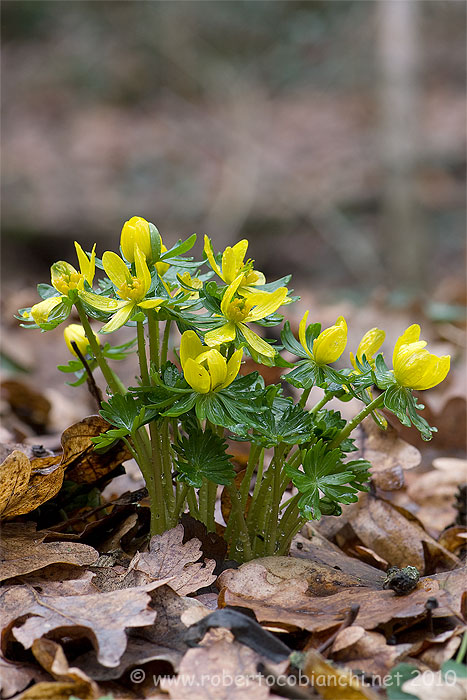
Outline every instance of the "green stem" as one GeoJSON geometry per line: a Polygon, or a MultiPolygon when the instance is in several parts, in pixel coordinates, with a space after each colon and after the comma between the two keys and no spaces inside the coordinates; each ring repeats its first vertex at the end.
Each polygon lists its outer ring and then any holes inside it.
{"type": "Polygon", "coordinates": [[[456,663],[462,663],[462,662],[467,651],[467,632],[465,632],[458,652],[455,659],[456,663]]]}
{"type": "Polygon", "coordinates": [[[150,382],[146,354],[146,342],[144,332],[144,326],[142,322],[137,322],[137,342],[138,354],[141,378],[143,385],[148,386],[150,382]]]}
{"type": "Polygon", "coordinates": [[[171,512],[175,506],[175,498],[172,480],[172,472],[171,449],[169,431],[169,421],[165,419],[161,428],[161,451],[164,481],[166,496],[169,512],[171,512]]]}
{"type": "Polygon", "coordinates": [[[100,346],[92,330],[83,307],[79,299],[74,303],[78,312],[81,323],[83,327],[90,346],[93,353],[105,379],[110,389],[113,394],[123,394],[127,393],[126,388],[118,377],[109,366],[105,359],[100,346]]]}
{"type": "Polygon", "coordinates": [[[138,457],[138,462],[146,482],[151,503],[151,536],[164,532],[166,528],[166,517],[164,497],[160,475],[154,468],[155,466],[149,455],[149,451],[151,447],[144,428],[141,428],[132,435],[138,457]]]}
{"type": "Polygon", "coordinates": [[[273,555],[276,549],[279,512],[280,503],[282,492],[281,488],[283,479],[282,474],[283,456],[286,448],[283,446],[274,447],[274,458],[271,466],[273,469],[273,481],[272,502],[269,514],[266,537],[265,547],[266,555],[273,555]]]}
{"type": "Polygon", "coordinates": [[[310,411],[311,414],[315,414],[327,403],[335,396],[335,394],[331,392],[326,392],[323,397],[310,411]]]}
{"type": "Polygon", "coordinates": [[[151,364],[153,364],[156,371],[158,372],[160,368],[159,355],[159,340],[160,336],[159,329],[159,322],[157,319],[153,310],[148,310],[148,330],[149,338],[150,360],[151,364]]]}
{"type": "Polygon", "coordinates": [[[172,527],[176,525],[179,519],[182,512],[189,488],[188,484],[184,483],[178,491],[173,511],[173,515],[171,523],[172,527]]]}
{"type": "Polygon", "coordinates": [[[199,507],[197,502],[195,493],[193,487],[190,487],[187,494],[187,501],[189,508],[190,514],[194,519],[200,520],[200,516],[199,507]]]}
{"type": "Polygon", "coordinates": [[[302,393],[301,397],[298,403],[298,405],[302,408],[306,407],[305,406],[311,391],[312,387],[311,385],[308,389],[304,389],[302,393]]]}
{"type": "Polygon", "coordinates": [[[375,399],[354,417],[334,438],[329,445],[329,449],[332,449],[340,445],[360,423],[361,421],[373,411],[383,405],[384,397],[384,393],[375,399]]]}
{"type": "Polygon", "coordinates": [[[234,483],[233,483],[226,487],[230,496],[232,507],[232,512],[230,518],[235,517],[237,521],[238,537],[236,542],[231,549],[231,554],[233,557],[240,555],[240,559],[244,561],[248,561],[252,559],[253,555],[247,527],[242,509],[241,500],[241,496],[234,483]],[[239,546],[241,542],[241,547],[239,546]]]}
{"type": "Polygon", "coordinates": [[[261,446],[252,444],[246,469],[239,491],[242,499],[242,507],[244,512],[246,505],[251,483],[252,476],[262,450],[261,446]]]}
{"type": "Polygon", "coordinates": [[[293,538],[306,522],[306,518],[300,518],[294,521],[289,530],[281,534],[281,542],[277,554],[282,555],[287,553],[293,538]]]}
{"type": "Polygon", "coordinates": [[[209,532],[216,532],[215,517],[215,506],[217,494],[217,484],[213,482],[208,480],[207,485],[207,493],[206,516],[207,520],[206,525],[209,532]]]}
{"type": "Polygon", "coordinates": [[[207,479],[203,477],[203,482],[198,492],[199,513],[201,521],[207,526],[207,515],[208,493],[208,484],[207,479]]]}
{"type": "Polygon", "coordinates": [[[161,367],[167,362],[168,354],[168,348],[170,336],[171,320],[167,320],[165,326],[162,342],[161,349],[161,367]]]}

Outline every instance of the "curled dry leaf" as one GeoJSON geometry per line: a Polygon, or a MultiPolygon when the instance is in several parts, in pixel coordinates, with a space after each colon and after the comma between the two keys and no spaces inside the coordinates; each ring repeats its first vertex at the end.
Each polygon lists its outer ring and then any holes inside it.
{"type": "Polygon", "coordinates": [[[85,544],[70,542],[43,542],[48,532],[35,532],[35,523],[8,523],[3,525],[0,543],[0,556],[2,560],[2,567],[0,573],[0,580],[4,580],[42,569],[51,564],[62,563],[80,566],[89,565],[95,562],[99,556],[96,550],[85,544]]]}
{"type": "Polygon", "coordinates": [[[426,568],[424,544],[431,556],[439,560],[449,569],[459,565],[459,560],[440,545],[428,534],[414,516],[400,508],[394,506],[386,500],[375,497],[369,494],[364,494],[353,508],[350,523],[352,529],[364,545],[388,562],[390,566],[396,566],[400,568],[407,566],[415,566],[420,572],[424,573],[426,568]]]}
{"type": "Polygon", "coordinates": [[[46,457],[42,459],[36,459],[31,462],[27,455],[18,450],[14,450],[0,465],[0,518],[11,517],[28,513],[55,496],[60,489],[63,482],[64,470],[60,463],[60,457],[46,457]]]}
{"type": "Polygon", "coordinates": [[[402,685],[402,691],[421,700],[465,700],[467,693],[467,678],[463,677],[457,676],[454,684],[451,678],[449,680],[443,678],[442,672],[424,673],[420,674],[406,682],[402,685]]]}
{"type": "Polygon", "coordinates": [[[5,698],[10,698],[23,690],[33,682],[37,683],[48,678],[48,675],[41,669],[28,663],[20,663],[7,660],[0,653],[0,697],[5,698]]]}
{"type": "Polygon", "coordinates": [[[455,498],[458,487],[467,481],[467,460],[451,458],[439,458],[433,462],[435,469],[419,476],[408,488],[407,495],[413,502],[420,506],[417,516],[426,527],[441,530],[454,523],[457,513],[455,507],[455,498]]]}
{"type": "Polygon", "coordinates": [[[370,632],[359,626],[352,626],[339,631],[332,647],[333,657],[335,661],[344,663],[347,667],[364,672],[369,675],[374,675],[382,677],[386,675],[394,665],[403,659],[411,651],[413,644],[388,645],[383,634],[375,632],[370,632]]]}
{"type": "Polygon", "coordinates": [[[162,534],[152,537],[149,546],[149,552],[137,553],[130,563],[129,571],[133,569],[144,573],[153,581],[173,576],[173,579],[169,585],[180,595],[186,595],[194,592],[200,588],[211,585],[217,578],[212,573],[215,567],[215,561],[207,560],[204,564],[198,561],[202,555],[200,541],[196,538],[182,544],[184,531],[182,525],[177,525],[176,527],[162,534]]]}
{"type": "Polygon", "coordinates": [[[386,431],[381,430],[370,417],[364,421],[365,436],[361,448],[362,455],[372,464],[371,472],[373,481],[382,490],[391,491],[399,489],[404,485],[404,470],[411,469],[419,465],[421,460],[420,450],[399,437],[397,431],[389,425],[386,431]]]}
{"type": "Polygon", "coordinates": [[[52,675],[56,682],[41,682],[21,695],[21,700],[47,700],[52,697],[56,700],[67,700],[72,696],[76,696],[83,700],[93,700],[98,698],[100,694],[97,684],[78,668],[69,666],[67,659],[61,646],[52,640],[44,639],[37,639],[32,646],[32,651],[36,659],[46,671],[52,675]]]}
{"type": "Polygon", "coordinates": [[[425,614],[425,604],[429,597],[436,597],[441,607],[444,595],[436,581],[427,580],[424,586],[403,597],[396,597],[392,591],[353,587],[325,597],[313,595],[304,577],[287,579],[276,577],[272,580],[267,569],[257,560],[241,567],[237,570],[227,570],[218,577],[218,584],[221,588],[219,599],[219,606],[236,605],[251,608],[255,613],[258,621],[265,623],[280,623],[313,632],[317,632],[337,627],[345,620],[353,605],[359,605],[360,609],[353,624],[368,629],[373,629],[379,625],[391,620],[417,617],[425,614]],[[247,573],[242,569],[248,565],[247,573]]]}
{"type": "Polygon", "coordinates": [[[63,452],[62,466],[66,467],[67,478],[77,483],[93,483],[111,471],[117,466],[132,457],[127,448],[121,441],[104,453],[95,452],[91,439],[113,427],[99,415],[92,415],[66,429],[62,434],[61,441],[63,452]]]}
{"type": "Polygon", "coordinates": [[[310,681],[313,686],[316,687],[321,697],[325,700],[378,700],[378,695],[371,689],[362,685],[355,676],[350,671],[333,666],[327,661],[316,650],[309,650],[305,656],[303,669],[304,673],[310,681]]]}
{"type": "Polygon", "coordinates": [[[12,628],[13,635],[26,648],[30,648],[36,640],[54,630],[66,630],[66,636],[87,636],[96,648],[98,660],[103,666],[116,667],[127,645],[126,628],[146,626],[152,624],[156,616],[156,612],[147,608],[150,597],[148,591],[157,586],[157,582],[140,587],[110,592],[77,596],[43,596],[30,587],[15,586],[4,589],[2,603],[6,609],[10,611],[10,626],[12,626],[11,615],[14,615],[13,621],[25,615],[30,615],[27,620],[12,628]]]}
{"type": "Polygon", "coordinates": [[[171,679],[162,679],[161,686],[173,700],[205,700],[209,697],[214,697],[218,700],[267,700],[270,696],[268,687],[261,684],[257,670],[258,663],[262,660],[258,654],[248,647],[234,641],[232,634],[227,629],[220,628],[209,631],[204,638],[201,646],[189,650],[182,659],[178,677],[171,679]]]}

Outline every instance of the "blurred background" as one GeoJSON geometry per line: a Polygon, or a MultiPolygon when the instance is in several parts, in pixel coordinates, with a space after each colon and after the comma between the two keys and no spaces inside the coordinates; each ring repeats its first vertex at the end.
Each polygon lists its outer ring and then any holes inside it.
{"type": "Polygon", "coordinates": [[[60,258],[74,262],[74,238],[88,251],[96,240],[99,255],[107,248],[117,249],[122,223],[135,214],[156,223],[167,245],[194,232],[211,236],[218,251],[246,236],[250,241],[249,254],[270,279],[292,272],[295,289],[304,300],[294,315],[312,309],[313,321],[335,322],[336,311],[355,317],[352,343],[377,322],[396,337],[410,322],[428,322],[432,339],[461,349],[465,344],[462,325],[465,314],[464,251],[465,239],[466,3],[440,0],[420,2],[383,0],[312,1],[123,2],[17,0],[2,3],[3,73],[2,283],[4,291],[4,315],[10,325],[13,309],[36,302],[35,283],[48,280],[50,264],[60,258]]]}

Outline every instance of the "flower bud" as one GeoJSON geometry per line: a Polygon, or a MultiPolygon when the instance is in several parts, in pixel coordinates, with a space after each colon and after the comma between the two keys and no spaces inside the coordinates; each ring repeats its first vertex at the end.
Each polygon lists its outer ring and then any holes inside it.
{"type": "MultiPolygon", "coordinates": [[[[85,334],[84,328],[78,324],[69,324],[64,331],[64,339],[69,350],[73,355],[78,356],[71,343],[75,343],[83,356],[87,354],[88,350],[89,342],[85,334]]],[[[99,338],[94,334],[95,341],[99,344],[100,342],[99,338]]]]}

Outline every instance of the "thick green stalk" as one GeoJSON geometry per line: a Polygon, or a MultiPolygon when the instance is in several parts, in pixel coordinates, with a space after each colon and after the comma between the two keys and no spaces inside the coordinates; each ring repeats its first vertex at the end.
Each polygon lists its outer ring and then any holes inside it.
{"type": "Polygon", "coordinates": [[[232,511],[229,520],[233,517],[237,520],[237,531],[238,535],[235,542],[232,543],[230,551],[232,557],[236,557],[242,561],[248,561],[252,559],[253,555],[247,527],[242,509],[241,501],[241,497],[234,483],[226,487],[230,496],[232,507],[232,511]]]}
{"type": "Polygon", "coordinates": [[[164,532],[166,528],[166,510],[160,474],[154,468],[154,464],[149,455],[151,447],[144,428],[140,428],[132,437],[139,457],[138,462],[146,482],[151,503],[151,536],[164,532]]]}
{"type": "Polygon", "coordinates": [[[203,477],[203,482],[198,492],[198,498],[200,518],[203,523],[207,526],[207,522],[208,518],[207,515],[208,493],[208,484],[207,479],[203,477]]]}
{"type": "Polygon", "coordinates": [[[312,386],[311,385],[308,389],[304,389],[302,393],[301,397],[297,405],[304,409],[310,393],[312,388],[312,386]]]}
{"type": "Polygon", "coordinates": [[[75,303],[76,308],[78,312],[81,323],[83,327],[90,346],[93,353],[111,392],[114,394],[123,394],[127,393],[126,388],[118,377],[109,366],[105,359],[100,346],[96,339],[79,298],[75,303]]]}
{"type": "Polygon", "coordinates": [[[201,518],[199,510],[199,507],[193,487],[189,487],[187,494],[187,501],[189,508],[190,515],[195,519],[200,520],[201,518]]]}
{"type": "Polygon", "coordinates": [[[167,320],[165,326],[164,332],[162,340],[161,351],[161,367],[167,362],[168,354],[168,348],[170,336],[171,320],[167,320]]]}
{"type": "Polygon", "coordinates": [[[329,393],[325,393],[323,397],[310,411],[311,414],[315,414],[327,403],[335,396],[335,394],[331,392],[327,392],[329,393]]]}
{"type": "Polygon", "coordinates": [[[142,322],[137,322],[137,347],[139,362],[141,378],[142,382],[144,386],[148,386],[150,382],[149,378],[149,374],[146,355],[146,342],[144,332],[144,326],[142,322]]]}
{"type": "Polygon", "coordinates": [[[251,483],[252,476],[262,450],[260,445],[251,444],[249,457],[245,473],[239,489],[242,501],[242,508],[245,509],[251,483]]]}
{"type": "Polygon", "coordinates": [[[213,482],[208,480],[207,485],[207,493],[206,516],[207,520],[206,525],[209,532],[216,532],[215,517],[214,518],[215,511],[215,506],[217,494],[217,484],[213,482]]]}
{"type": "Polygon", "coordinates": [[[273,555],[276,549],[279,512],[280,502],[282,494],[282,474],[283,456],[287,446],[282,445],[274,448],[274,456],[272,465],[273,471],[273,480],[272,501],[267,526],[267,530],[265,538],[265,551],[266,555],[273,555]]]}
{"type": "Polygon", "coordinates": [[[162,424],[160,433],[161,435],[161,447],[162,461],[164,480],[164,485],[169,513],[175,508],[175,498],[172,480],[172,470],[171,449],[169,433],[169,422],[166,418],[162,424]]]}
{"type": "Polygon", "coordinates": [[[174,507],[171,520],[170,521],[170,526],[173,527],[176,525],[183,511],[185,502],[187,497],[188,490],[190,487],[185,483],[181,484],[179,481],[181,488],[178,489],[174,507]]]}
{"type": "Polygon", "coordinates": [[[383,405],[384,397],[384,393],[375,399],[362,410],[336,435],[329,445],[329,450],[339,446],[361,422],[361,421],[373,411],[383,405]]]}
{"type": "Polygon", "coordinates": [[[155,370],[158,372],[160,368],[159,341],[160,342],[159,322],[156,317],[154,310],[148,310],[148,329],[149,339],[150,361],[154,366],[155,370]]]}

